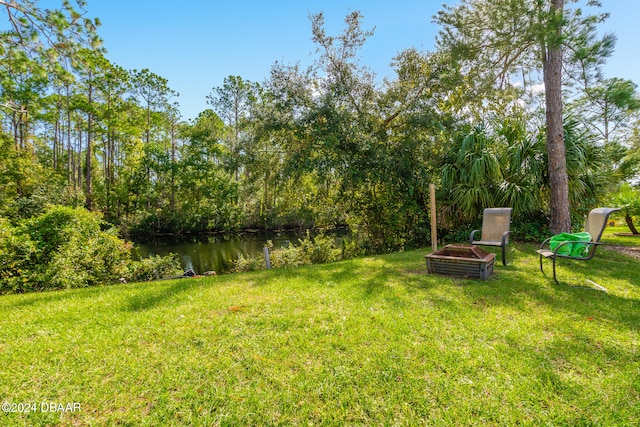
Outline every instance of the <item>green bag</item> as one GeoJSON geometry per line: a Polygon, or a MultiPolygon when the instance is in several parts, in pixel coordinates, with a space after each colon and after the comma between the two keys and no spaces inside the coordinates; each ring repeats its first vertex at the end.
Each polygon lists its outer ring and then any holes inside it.
{"type": "Polygon", "coordinates": [[[561,233],[552,237],[550,241],[550,248],[553,252],[561,243],[568,242],[574,242],[561,246],[557,253],[560,255],[575,257],[584,257],[588,255],[588,251],[589,245],[586,245],[587,242],[591,242],[592,236],[587,232],[582,232],[578,233],[561,233]]]}

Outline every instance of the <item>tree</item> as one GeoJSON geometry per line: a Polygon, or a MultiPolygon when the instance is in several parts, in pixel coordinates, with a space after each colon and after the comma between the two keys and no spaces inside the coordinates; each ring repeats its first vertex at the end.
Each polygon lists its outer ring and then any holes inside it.
{"type": "Polygon", "coordinates": [[[398,60],[397,69],[403,80],[397,84],[387,83],[384,88],[379,87],[374,74],[359,62],[359,51],[374,31],[362,28],[362,16],[358,10],[346,15],[344,28],[337,36],[326,33],[323,13],[311,15],[312,39],[317,47],[318,57],[313,66],[306,70],[276,65],[266,86],[269,93],[273,93],[276,115],[272,126],[287,136],[281,139],[285,154],[285,173],[294,169],[293,175],[301,179],[316,178],[325,198],[335,197],[328,189],[334,190],[342,219],[365,237],[372,250],[387,250],[399,247],[409,241],[429,237],[424,231],[425,213],[424,188],[428,188],[425,171],[425,145],[431,141],[423,133],[419,139],[410,131],[412,120],[431,116],[420,112],[421,108],[430,112],[435,110],[426,99],[438,73],[437,67],[423,75],[417,72],[425,65],[418,55],[406,54],[407,61],[398,60]]]}
{"type": "MultiPolygon", "coordinates": [[[[11,129],[18,150],[27,149],[46,166],[52,166],[55,170],[58,165],[58,157],[62,151],[60,122],[56,119],[65,108],[69,112],[69,93],[67,93],[67,103],[63,102],[60,96],[50,96],[53,91],[64,85],[68,88],[73,84],[73,75],[65,66],[78,59],[88,50],[98,50],[101,42],[96,32],[100,21],[86,18],[84,8],[87,3],[83,0],[72,1],[64,0],[59,8],[41,8],[34,0],[2,0],[0,3],[7,18],[7,30],[0,33],[0,108],[10,117],[11,129]],[[51,153],[53,158],[52,162],[41,154],[47,153],[48,147],[40,143],[37,133],[43,123],[54,123],[56,128],[54,132],[51,153]],[[55,113],[51,113],[51,104],[55,104],[55,113]]],[[[70,133],[70,123],[67,129],[70,133]]]]}
{"type": "Polygon", "coordinates": [[[640,215],[640,189],[632,187],[629,183],[623,183],[619,191],[612,196],[612,200],[613,205],[620,208],[625,218],[625,220],[632,234],[636,235],[640,234],[633,221],[633,216],[637,216],[640,215]]]}
{"type": "Polygon", "coordinates": [[[104,57],[100,51],[83,49],[75,62],[75,66],[78,70],[82,80],[84,93],[79,109],[86,113],[86,125],[85,129],[86,133],[85,188],[85,207],[90,211],[94,209],[93,186],[93,172],[95,136],[95,124],[97,112],[96,92],[95,87],[97,81],[104,78],[105,69],[108,67],[108,61],[104,57]]]}
{"type": "MultiPolygon", "coordinates": [[[[169,87],[166,79],[152,72],[148,69],[139,70],[133,70],[131,79],[134,94],[138,96],[145,111],[145,151],[146,157],[145,162],[145,166],[148,184],[150,187],[152,180],[152,164],[157,163],[157,157],[165,152],[154,143],[161,143],[164,138],[169,132],[165,132],[162,125],[167,113],[171,110],[169,99],[179,94],[169,87]]],[[[147,193],[147,208],[151,208],[151,197],[147,193]]]]}
{"type": "Polygon", "coordinates": [[[562,52],[562,32],[564,4],[564,0],[551,0],[547,27],[548,35],[545,41],[544,33],[539,34],[545,91],[546,119],[546,135],[550,196],[550,229],[553,234],[571,231],[571,218],[569,196],[569,186],[566,159],[566,153],[564,136],[562,106],[562,71],[563,67],[562,52]]]}
{"type": "Polygon", "coordinates": [[[562,78],[563,72],[563,48],[587,52],[579,64],[564,64],[568,68],[574,65],[593,68],[599,66],[599,61],[587,61],[589,55],[602,54],[603,50],[591,49],[593,44],[594,18],[583,16],[580,9],[566,9],[563,0],[498,0],[489,2],[478,0],[462,0],[458,5],[443,7],[436,19],[443,27],[438,40],[439,49],[449,52],[456,61],[461,61],[481,94],[491,88],[500,90],[517,88],[512,79],[519,77],[523,85],[527,86],[537,73],[542,73],[545,90],[545,121],[550,197],[550,228],[553,233],[571,230],[569,191],[563,128],[562,78]],[[582,37],[573,37],[564,30],[570,31],[582,37]]]}
{"type": "Polygon", "coordinates": [[[628,137],[630,128],[640,107],[640,99],[636,93],[637,85],[631,81],[618,78],[611,78],[585,88],[583,96],[577,99],[568,106],[575,115],[582,117],[585,123],[600,135],[602,142],[606,145],[612,142],[621,142],[628,137]]]}
{"type": "MultiPolygon", "coordinates": [[[[84,17],[85,0],[75,0],[76,7],[69,0],[62,1],[62,7],[57,9],[41,9],[34,0],[0,0],[0,4],[6,13],[9,31],[3,31],[0,35],[0,42],[3,54],[17,50],[21,51],[35,74],[54,69],[62,58],[73,58],[80,48],[96,48],[102,43],[97,35],[96,30],[100,23],[98,19],[91,19],[84,17]]],[[[3,99],[0,106],[8,110],[20,112],[24,109],[12,99],[3,99]]]]}
{"type": "Polygon", "coordinates": [[[146,122],[145,137],[147,146],[151,143],[152,119],[153,112],[161,110],[168,104],[169,98],[177,94],[169,88],[168,81],[164,78],[155,74],[148,69],[144,69],[140,71],[136,70],[132,71],[132,80],[133,92],[139,97],[146,112],[146,122]]]}
{"type": "Polygon", "coordinates": [[[259,88],[259,84],[244,80],[239,76],[229,76],[224,79],[223,87],[215,87],[207,97],[208,103],[228,127],[231,133],[228,144],[231,155],[231,162],[230,167],[234,174],[237,182],[239,179],[239,172],[242,165],[240,159],[242,150],[241,143],[242,132],[245,128],[251,106],[256,101],[259,88]]]}
{"type": "Polygon", "coordinates": [[[237,208],[237,202],[238,183],[221,168],[220,159],[224,156],[225,148],[221,143],[224,133],[224,124],[213,110],[208,109],[199,114],[195,121],[180,126],[180,135],[186,142],[180,149],[180,158],[177,167],[179,171],[176,178],[176,183],[181,189],[177,209],[180,214],[177,220],[180,229],[187,231],[221,230],[235,227],[240,213],[237,208]]]}
{"type": "Polygon", "coordinates": [[[120,152],[125,139],[133,136],[125,118],[131,103],[126,101],[125,96],[129,90],[129,82],[130,74],[123,68],[105,61],[103,73],[100,79],[96,79],[94,83],[101,99],[100,105],[98,109],[99,130],[102,141],[102,157],[103,163],[102,168],[104,184],[103,206],[109,219],[114,219],[116,206],[117,203],[114,196],[114,192],[118,170],[117,154],[120,152]]]}
{"type": "Polygon", "coordinates": [[[23,51],[11,47],[6,50],[0,63],[1,87],[1,94],[4,110],[9,122],[8,130],[12,135],[17,149],[33,149],[30,142],[33,125],[33,116],[42,105],[48,82],[48,76],[46,70],[32,61],[23,51]]]}

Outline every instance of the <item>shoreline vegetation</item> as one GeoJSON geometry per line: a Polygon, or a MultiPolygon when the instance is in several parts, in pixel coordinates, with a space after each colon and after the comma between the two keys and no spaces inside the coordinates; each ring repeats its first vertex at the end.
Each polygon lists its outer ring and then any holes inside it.
{"type": "MultiPolygon", "coordinates": [[[[102,221],[100,216],[83,209],[60,206],[52,206],[41,215],[23,221],[14,226],[8,220],[0,218],[0,294],[34,292],[61,289],[79,288],[104,284],[112,284],[182,277],[184,272],[179,261],[178,254],[158,255],[137,259],[132,252],[133,244],[119,238],[115,229],[102,221]]],[[[378,248],[370,247],[368,240],[360,240],[357,232],[337,243],[335,238],[320,231],[314,234],[307,230],[306,236],[277,249],[269,239],[264,242],[268,248],[271,267],[282,268],[329,263],[393,250],[382,251],[378,248]]],[[[253,257],[239,256],[231,272],[244,272],[267,268],[264,254],[253,257]]],[[[467,237],[459,233],[453,236],[446,235],[447,242],[457,238],[461,241],[467,237]]],[[[614,230],[619,234],[628,231],[625,226],[614,230]]],[[[615,236],[625,241],[633,241],[634,237],[615,236]]],[[[635,256],[635,250],[625,249],[626,253],[635,256]]]]}
{"type": "MultiPolygon", "coordinates": [[[[0,393],[4,403],[56,402],[56,407],[80,410],[15,412],[0,413],[2,425],[301,425],[413,425],[634,425],[639,421],[640,385],[638,381],[640,338],[640,273],[638,261],[605,246],[590,263],[567,262],[557,268],[566,282],[556,285],[550,277],[539,272],[534,244],[514,242],[510,248],[511,265],[498,267],[486,282],[426,274],[424,256],[431,250],[421,249],[323,264],[151,283],[134,283],[0,297],[0,362],[5,368],[0,373],[0,393]]],[[[611,234],[616,228],[605,231],[605,245],[632,246],[628,238],[611,234]]]]}

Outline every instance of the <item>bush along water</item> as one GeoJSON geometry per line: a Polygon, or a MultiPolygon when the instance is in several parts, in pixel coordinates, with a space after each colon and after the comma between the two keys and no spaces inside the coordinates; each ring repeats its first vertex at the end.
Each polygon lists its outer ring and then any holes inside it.
{"type": "MultiPolygon", "coordinates": [[[[297,245],[291,243],[285,247],[279,248],[274,248],[272,241],[267,241],[265,246],[268,248],[270,261],[272,268],[279,268],[292,267],[304,265],[328,263],[346,259],[363,254],[355,240],[349,239],[341,239],[341,243],[337,243],[335,238],[322,234],[312,237],[307,231],[307,236],[303,239],[299,240],[297,245]]],[[[240,272],[258,270],[266,268],[266,261],[263,254],[257,257],[240,258],[236,261],[234,272],[240,272]]]]}
{"type": "Polygon", "coordinates": [[[134,280],[147,280],[171,276],[180,272],[179,262],[176,257],[157,258],[134,262],[131,256],[131,244],[119,238],[113,228],[104,229],[100,216],[81,208],[53,206],[40,215],[13,226],[5,219],[0,218],[0,293],[18,293],[56,289],[76,288],[134,280]]]}

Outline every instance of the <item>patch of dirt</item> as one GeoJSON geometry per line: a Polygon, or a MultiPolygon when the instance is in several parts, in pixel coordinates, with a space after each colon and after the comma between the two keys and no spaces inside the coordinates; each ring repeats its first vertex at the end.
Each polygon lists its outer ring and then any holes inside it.
{"type": "Polygon", "coordinates": [[[607,245],[606,248],[616,251],[635,258],[640,260],[640,247],[634,247],[615,245],[607,245]]]}

